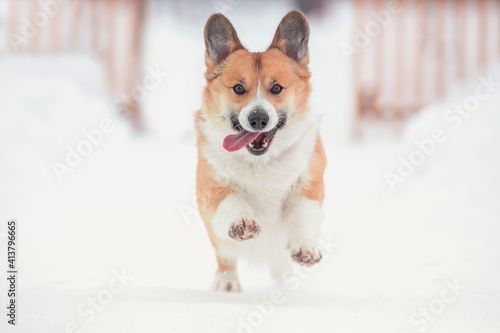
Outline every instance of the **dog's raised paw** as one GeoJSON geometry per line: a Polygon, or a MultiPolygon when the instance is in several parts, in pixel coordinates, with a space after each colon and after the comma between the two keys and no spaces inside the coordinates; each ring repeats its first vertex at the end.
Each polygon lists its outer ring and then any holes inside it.
{"type": "Polygon", "coordinates": [[[318,249],[311,246],[307,246],[302,246],[295,249],[291,251],[291,256],[292,260],[303,266],[308,266],[308,267],[312,266],[322,260],[322,255],[318,249]]]}
{"type": "Polygon", "coordinates": [[[228,236],[237,241],[242,241],[254,238],[259,234],[261,229],[259,225],[251,218],[241,218],[232,224],[229,229],[228,236]]]}

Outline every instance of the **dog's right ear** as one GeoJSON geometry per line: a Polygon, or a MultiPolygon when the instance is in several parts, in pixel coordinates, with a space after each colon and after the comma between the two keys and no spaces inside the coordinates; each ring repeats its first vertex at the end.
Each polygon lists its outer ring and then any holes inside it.
{"type": "Polygon", "coordinates": [[[224,60],[229,54],[239,49],[245,49],[241,43],[233,26],[225,16],[221,14],[213,14],[208,20],[205,27],[204,34],[206,49],[206,53],[205,55],[207,63],[218,64],[224,60]]]}

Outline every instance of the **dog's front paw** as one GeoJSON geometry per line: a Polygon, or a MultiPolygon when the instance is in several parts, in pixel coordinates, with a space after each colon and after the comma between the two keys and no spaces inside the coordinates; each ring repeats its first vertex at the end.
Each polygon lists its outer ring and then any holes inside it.
{"type": "Polygon", "coordinates": [[[237,241],[242,241],[254,238],[260,233],[260,226],[251,218],[241,218],[236,221],[230,226],[228,234],[231,238],[237,241]]]}
{"type": "Polygon", "coordinates": [[[312,246],[304,245],[291,250],[291,256],[292,260],[298,263],[303,266],[308,266],[308,267],[312,266],[322,260],[322,255],[318,249],[312,246]]]}

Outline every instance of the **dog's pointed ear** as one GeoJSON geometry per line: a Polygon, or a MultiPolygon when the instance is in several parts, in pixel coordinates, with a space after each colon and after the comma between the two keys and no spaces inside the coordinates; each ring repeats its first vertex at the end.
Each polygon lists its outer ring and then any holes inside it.
{"type": "Polygon", "coordinates": [[[303,14],[297,11],[292,11],[285,16],[280,23],[277,29],[270,48],[278,48],[289,57],[302,64],[307,64],[309,59],[308,47],[309,35],[309,26],[305,17],[303,14]]]}
{"type": "Polygon", "coordinates": [[[208,20],[205,27],[204,35],[206,50],[206,61],[214,65],[219,63],[225,59],[229,54],[239,49],[244,49],[233,26],[225,16],[221,14],[213,14],[208,20]]]}

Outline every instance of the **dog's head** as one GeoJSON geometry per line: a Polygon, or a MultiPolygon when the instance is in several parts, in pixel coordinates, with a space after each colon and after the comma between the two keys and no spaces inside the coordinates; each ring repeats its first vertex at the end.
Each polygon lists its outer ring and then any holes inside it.
{"type": "Polygon", "coordinates": [[[204,103],[201,111],[206,135],[210,141],[219,143],[227,151],[237,154],[260,156],[265,154],[277,156],[284,150],[296,143],[305,129],[308,110],[307,103],[310,90],[309,54],[308,50],[309,28],[305,18],[300,12],[294,11],[284,17],[277,29],[270,47],[264,52],[255,53],[247,51],[241,43],[233,26],[225,16],[218,14],[211,16],[206,25],[204,33],[206,48],[205,60],[207,68],[206,75],[207,85],[204,92],[204,103]]]}

